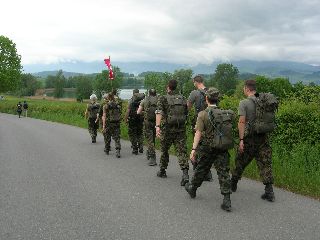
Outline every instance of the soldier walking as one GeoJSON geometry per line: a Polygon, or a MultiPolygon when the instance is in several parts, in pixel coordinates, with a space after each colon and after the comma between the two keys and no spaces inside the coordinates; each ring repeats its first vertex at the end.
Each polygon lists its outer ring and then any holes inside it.
{"type": "Polygon", "coordinates": [[[92,143],[96,143],[97,131],[98,127],[99,128],[98,118],[99,114],[98,116],[100,106],[97,102],[97,98],[95,94],[92,94],[90,97],[90,102],[87,106],[85,113],[85,118],[89,119],[88,120],[88,130],[92,140],[92,143]]]}
{"type": "Polygon", "coordinates": [[[138,107],[145,96],[143,93],[139,93],[139,89],[134,89],[132,98],[128,101],[128,108],[126,113],[125,120],[128,125],[128,131],[129,139],[132,145],[132,153],[137,155],[139,150],[140,153],[143,153],[143,116],[137,114],[138,107]]]}
{"type": "MultiPolygon", "coordinates": [[[[207,90],[206,86],[205,88],[203,77],[199,75],[198,75],[193,78],[193,82],[194,86],[196,89],[191,92],[187,102],[188,108],[190,111],[193,105],[195,110],[195,115],[193,120],[192,121],[192,131],[194,135],[195,133],[195,126],[198,115],[201,111],[205,110],[207,106],[205,94],[207,90]]],[[[204,181],[212,181],[212,174],[210,169],[208,173],[209,174],[205,177],[204,181]]],[[[198,163],[197,158],[197,156],[195,161],[193,161],[193,169],[195,169],[198,163]]]]}
{"type": "Polygon", "coordinates": [[[187,116],[188,112],[186,99],[181,95],[176,93],[177,84],[177,80],[170,80],[167,86],[167,95],[161,96],[158,101],[157,105],[156,116],[156,136],[160,138],[161,148],[160,166],[160,170],[157,172],[157,176],[163,178],[167,177],[166,172],[169,160],[169,150],[172,144],[174,145],[177,153],[180,167],[183,173],[180,185],[183,186],[189,181],[188,169],[189,171],[189,165],[187,156],[186,141],[186,124],[187,116]]]}
{"type": "MultiPolygon", "coordinates": [[[[272,159],[272,150],[269,141],[268,132],[274,128],[273,126],[269,127],[269,124],[274,125],[272,118],[268,123],[268,125],[258,132],[256,131],[258,126],[264,126],[263,122],[257,122],[257,109],[258,99],[263,95],[256,92],[256,80],[246,80],[243,90],[245,95],[248,97],[240,102],[238,111],[239,117],[238,127],[240,140],[235,162],[236,166],[233,172],[231,182],[231,188],[234,193],[237,189],[238,180],[240,180],[243,172],[250,162],[255,158],[263,183],[265,186],[265,192],[260,198],[273,202],[275,199],[273,188],[272,159]]],[[[273,112],[277,106],[277,103],[275,99],[271,99],[275,107],[273,112]]]]}
{"type": "Polygon", "coordinates": [[[230,185],[230,176],[229,174],[230,166],[228,149],[233,148],[232,123],[235,114],[230,110],[220,110],[217,106],[219,91],[214,88],[209,88],[206,93],[206,100],[208,107],[203,111],[199,112],[194,130],[196,130],[190,156],[191,161],[196,161],[196,152],[198,156],[198,163],[194,171],[194,175],[190,183],[188,182],[185,186],[186,190],[192,198],[196,197],[197,188],[199,188],[210,170],[210,169],[213,164],[216,169],[219,180],[221,194],[224,196],[223,202],[221,208],[226,211],[231,211],[231,203],[230,196],[231,192],[230,185]]]}
{"type": "Polygon", "coordinates": [[[156,161],[155,144],[156,130],[155,132],[156,118],[155,110],[156,112],[158,98],[155,89],[150,89],[149,92],[149,96],[148,96],[143,100],[142,100],[138,109],[137,114],[144,114],[144,133],[148,148],[147,151],[147,159],[149,160],[148,164],[149,166],[153,166],[157,165],[156,161]]]}
{"type": "Polygon", "coordinates": [[[120,127],[121,119],[122,105],[120,100],[116,99],[114,95],[109,93],[107,102],[106,103],[103,108],[103,115],[102,119],[103,123],[103,129],[102,129],[105,140],[105,151],[108,156],[110,150],[111,136],[115,142],[116,153],[116,157],[120,159],[120,152],[121,148],[120,139],[120,127]]]}

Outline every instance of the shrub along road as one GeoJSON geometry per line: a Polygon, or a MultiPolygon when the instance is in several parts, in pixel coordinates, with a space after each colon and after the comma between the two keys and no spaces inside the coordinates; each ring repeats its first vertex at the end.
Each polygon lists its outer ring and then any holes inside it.
{"type": "Polygon", "coordinates": [[[261,200],[260,196],[263,191],[262,183],[244,179],[239,183],[238,192],[231,195],[233,211],[229,214],[220,209],[222,198],[220,194],[216,175],[212,183],[205,183],[198,191],[196,199],[190,199],[184,188],[179,186],[181,174],[175,157],[171,157],[166,179],[156,178],[157,167],[148,166],[144,155],[132,156],[129,142],[122,141],[121,159],[115,158],[114,144],[110,156],[104,155],[102,134],[98,136],[98,143],[91,144],[89,134],[85,129],[39,120],[27,118],[20,119],[16,116],[0,113],[0,239],[149,239],[302,239],[320,239],[320,205],[318,201],[275,188],[276,202],[272,203],[261,200]]]}

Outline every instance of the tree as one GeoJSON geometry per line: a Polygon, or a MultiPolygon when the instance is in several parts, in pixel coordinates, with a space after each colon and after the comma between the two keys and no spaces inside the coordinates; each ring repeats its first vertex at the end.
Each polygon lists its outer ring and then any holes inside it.
{"type": "Polygon", "coordinates": [[[149,72],[145,74],[145,79],[144,84],[147,89],[151,89],[152,88],[156,90],[158,94],[162,94],[160,95],[166,94],[166,87],[169,81],[172,77],[172,74],[167,72],[163,73],[155,72],[149,72]]]}
{"type": "Polygon", "coordinates": [[[173,79],[177,80],[178,84],[178,88],[179,92],[185,95],[185,96],[189,95],[189,94],[193,88],[192,80],[191,80],[193,72],[191,69],[182,69],[178,70],[175,70],[174,74],[173,75],[173,79]],[[189,89],[190,87],[190,82],[191,84],[191,89],[189,89]]]}
{"type": "Polygon", "coordinates": [[[89,97],[92,92],[93,87],[92,86],[92,80],[90,77],[86,76],[76,76],[78,77],[73,77],[74,82],[75,80],[76,89],[76,93],[77,99],[81,100],[82,99],[89,99],[89,97]]]}
{"type": "Polygon", "coordinates": [[[123,76],[119,67],[113,65],[114,79],[112,80],[109,79],[109,74],[108,70],[104,70],[99,74],[97,74],[95,79],[93,83],[93,88],[98,98],[102,98],[101,97],[104,92],[110,92],[113,90],[119,91],[118,90],[122,84],[123,76]]]}
{"type": "Polygon", "coordinates": [[[54,90],[53,94],[55,98],[62,98],[64,93],[64,89],[63,89],[65,85],[65,81],[66,81],[62,70],[59,70],[55,77],[54,82],[54,90]]]}
{"type": "Polygon", "coordinates": [[[229,95],[233,94],[236,88],[239,71],[236,67],[231,64],[227,63],[223,63],[218,65],[215,71],[214,80],[216,83],[217,81],[217,86],[221,92],[226,94],[229,95]]]}
{"type": "Polygon", "coordinates": [[[28,73],[28,74],[23,73],[21,76],[21,86],[19,91],[19,95],[26,96],[33,96],[35,93],[37,89],[41,88],[42,83],[33,75],[28,73]]]}
{"type": "Polygon", "coordinates": [[[22,67],[21,64],[21,56],[17,54],[16,46],[10,39],[6,37],[1,35],[0,38],[0,92],[4,92],[14,90],[19,86],[22,67]]]}

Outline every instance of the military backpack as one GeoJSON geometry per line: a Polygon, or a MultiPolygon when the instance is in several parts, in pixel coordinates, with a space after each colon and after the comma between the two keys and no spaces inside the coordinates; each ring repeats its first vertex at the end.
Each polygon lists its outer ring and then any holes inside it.
{"type": "Polygon", "coordinates": [[[98,112],[99,114],[100,105],[97,103],[91,103],[89,106],[89,118],[96,119],[97,115],[98,112]]]}
{"type": "Polygon", "coordinates": [[[145,98],[145,120],[149,121],[150,122],[155,122],[156,120],[156,116],[155,112],[157,108],[157,100],[158,100],[157,96],[149,96],[145,98]]]}
{"type": "Polygon", "coordinates": [[[268,133],[272,132],[275,128],[276,127],[275,120],[275,114],[278,108],[278,101],[276,97],[272,94],[270,93],[261,93],[257,94],[256,98],[250,98],[255,104],[255,115],[256,115],[255,119],[252,123],[248,123],[251,124],[250,129],[251,127],[250,132],[254,131],[252,132],[259,134],[264,133],[268,133]]]}
{"type": "Polygon", "coordinates": [[[234,144],[233,138],[232,123],[234,116],[234,112],[231,110],[223,110],[216,108],[208,108],[204,111],[207,113],[210,124],[205,130],[203,136],[203,140],[204,144],[209,146],[215,149],[222,150],[227,150],[232,148],[234,144]]]}
{"type": "Polygon", "coordinates": [[[119,122],[121,121],[121,107],[118,103],[114,101],[111,101],[107,103],[108,105],[108,115],[107,119],[112,123],[119,122]]]}
{"type": "Polygon", "coordinates": [[[141,102],[145,97],[145,94],[143,93],[135,93],[132,98],[131,101],[130,110],[129,114],[130,120],[140,120],[142,119],[141,115],[139,115],[138,116],[137,111],[141,102]]]}
{"type": "Polygon", "coordinates": [[[185,98],[181,95],[168,95],[166,96],[168,104],[167,120],[167,124],[170,126],[174,126],[178,128],[185,125],[187,118],[186,110],[187,108],[187,104],[185,98]]]}
{"type": "Polygon", "coordinates": [[[203,88],[205,89],[200,89],[198,90],[199,94],[199,101],[195,103],[196,112],[197,114],[201,111],[205,110],[207,108],[206,97],[205,99],[205,94],[207,90],[207,88],[203,88]]]}

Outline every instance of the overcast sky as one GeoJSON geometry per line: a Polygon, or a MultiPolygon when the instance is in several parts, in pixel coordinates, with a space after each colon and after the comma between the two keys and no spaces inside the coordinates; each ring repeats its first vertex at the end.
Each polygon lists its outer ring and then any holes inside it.
{"type": "Polygon", "coordinates": [[[210,63],[216,60],[238,60],[242,59],[259,60],[283,60],[296,61],[320,65],[320,0],[270,0],[266,1],[258,0],[182,0],[113,0],[50,0],[0,0],[0,34],[10,38],[17,46],[18,53],[22,56],[22,64],[43,63],[50,63],[62,61],[90,61],[101,60],[110,54],[113,61],[157,61],[189,64],[210,63]]]}

